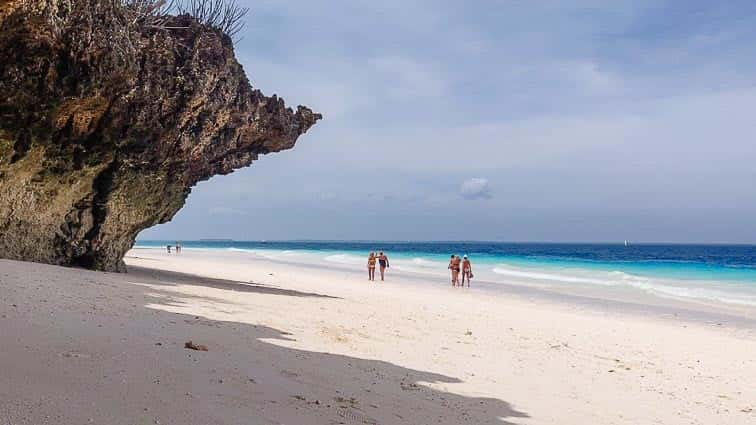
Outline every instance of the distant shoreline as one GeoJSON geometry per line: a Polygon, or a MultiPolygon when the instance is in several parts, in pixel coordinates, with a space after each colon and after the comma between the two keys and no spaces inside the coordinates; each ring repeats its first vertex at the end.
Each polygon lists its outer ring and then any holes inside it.
{"type": "MultiPolygon", "coordinates": [[[[484,261],[472,255],[475,274],[474,290],[493,294],[504,293],[536,296],[575,305],[592,306],[609,303],[622,310],[645,314],[685,316],[697,321],[711,321],[742,322],[750,327],[756,325],[756,285],[735,283],[724,286],[720,284],[687,280],[676,280],[651,278],[619,272],[564,267],[561,263],[517,262],[513,259],[488,259],[484,261]],[[507,265],[499,265],[499,261],[506,261],[507,265]]],[[[198,248],[185,246],[185,251],[194,257],[200,256],[220,268],[225,264],[246,264],[251,261],[268,261],[297,268],[317,270],[337,270],[359,276],[363,273],[365,259],[361,252],[315,251],[261,247],[256,249],[230,248],[198,248]]],[[[391,261],[390,274],[401,277],[403,281],[423,287],[444,285],[448,280],[445,255],[419,257],[417,252],[398,254],[388,251],[391,261]]],[[[128,254],[134,257],[172,258],[159,247],[137,247],[128,254]]]]}

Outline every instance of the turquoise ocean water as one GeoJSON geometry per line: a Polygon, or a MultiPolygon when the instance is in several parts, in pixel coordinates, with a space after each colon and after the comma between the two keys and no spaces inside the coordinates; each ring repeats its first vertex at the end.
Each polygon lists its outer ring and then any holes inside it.
{"type": "MultiPolygon", "coordinates": [[[[358,269],[364,266],[367,254],[371,251],[383,250],[388,254],[395,269],[414,273],[444,276],[450,254],[469,255],[473,262],[476,278],[491,282],[521,283],[557,287],[614,287],[620,289],[639,291],[657,296],[705,302],[711,301],[756,308],[756,246],[742,245],[726,245],[598,244],[489,243],[485,242],[381,242],[291,241],[272,242],[258,241],[181,241],[185,249],[247,252],[280,261],[325,264],[341,267],[358,269]]],[[[176,241],[153,241],[137,241],[136,248],[164,249],[166,245],[173,245],[176,241]]]]}

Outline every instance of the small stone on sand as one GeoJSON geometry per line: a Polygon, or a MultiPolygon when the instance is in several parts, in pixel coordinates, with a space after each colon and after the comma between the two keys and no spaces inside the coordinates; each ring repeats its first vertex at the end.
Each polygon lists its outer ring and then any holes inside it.
{"type": "Polygon", "coordinates": [[[188,349],[199,351],[208,351],[208,350],[207,346],[198,344],[195,344],[191,341],[187,341],[185,344],[185,348],[188,349]]]}

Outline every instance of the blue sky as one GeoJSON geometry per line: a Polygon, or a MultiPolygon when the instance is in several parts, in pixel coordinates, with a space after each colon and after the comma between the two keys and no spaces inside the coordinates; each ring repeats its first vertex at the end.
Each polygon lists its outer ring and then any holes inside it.
{"type": "Polygon", "coordinates": [[[570,241],[756,242],[756,119],[752,118],[756,105],[756,1],[608,1],[590,0],[368,1],[356,0],[306,1],[242,1],[252,9],[236,53],[253,84],[267,94],[279,94],[291,105],[306,104],[326,117],[290,151],[264,156],[249,168],[199,184],[173,222],[142,232],[142,239],[224,237],[239,239],[332,239],[570,241]]]}

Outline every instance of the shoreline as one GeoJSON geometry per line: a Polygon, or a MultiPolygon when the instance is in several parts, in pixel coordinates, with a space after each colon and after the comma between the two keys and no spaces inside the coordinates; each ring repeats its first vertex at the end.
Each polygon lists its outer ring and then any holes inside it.
{"type": "MultiPolygon", "coordinates": [[[[524,299],[533,298],[573,308],[577,307],[589,309],[599,313],[624,313],[639,316],[651,316],[718,326],[729,326],[756,331],[756,308],[734,306],[723,303],[705,303],[682,299],[667,298],[648,294],[639,294],[634,291],[619,291],[615,288],[556,287],[535,285],[519,282],[492,281],[485,279],[474,279],[472,291],[483,295],[498,296],[516,296],[524,299]]],[[[203,255],[212,261],[229,262],[240,265],[248,261],[253,261],[263,264],[269,263],[322,272],[334,271],[340,273],[351,273],[358,282],[364,275],[361,268],[338,263],[323,263],[319,264],[298,261],[284,257],[274,258],[249,252],[191,248],[188,255],[203,255]]],[[[387,276],[389,284],[409,285],[427,289],[450,288],[447,275],[438,273],[432,274],[403,270],[389,269],[387,276]]],[[[165,253],[156,248],[133,248],[127,255],[127,259],[136,259],[142,251],[146,261],[165,259],[165,253]]]]}
{"type": "Polygon", "coordinates": [[[115,274],[0,260],[0,320],[6,344],[0,354],[0,417],[14,424],[279,424],[283,423],[320,424],[348,423],[387,424],[546,424],[550,425],[615,424],[750,424],[756,416],[750,390],[756,371],[756,335],[747,329],[659,318],[655,315],[626,314],[613,308],[599,310],[543,298],[429,286],[403,278],[383,284],[368,284],[365,276],[345,270],[320,270],[261,260],[223,262],[187,251],[179,256],[145,256],[126,258],[131,273],[115,274]],[[183,348],[189,340],[208,347],[207,353],[183,348]]]}

